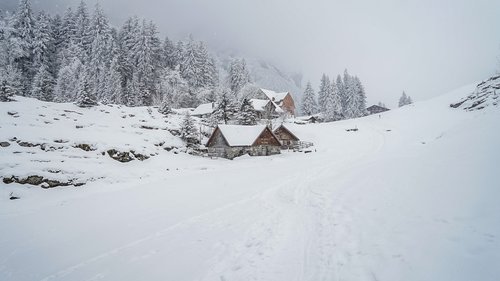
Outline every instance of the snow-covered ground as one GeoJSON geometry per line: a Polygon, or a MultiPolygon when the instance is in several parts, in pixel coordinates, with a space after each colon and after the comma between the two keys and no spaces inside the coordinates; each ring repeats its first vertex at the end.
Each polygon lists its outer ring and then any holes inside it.
{"type": "Polygon", "coordinates": [[[23,99],[16,103],[0,103],[0,142],[13,138],[28,142],[61,145],[61,149],[43,151],[38,147],[21,147],[13,141],[9,147],[0,148],[0,176],[45,172],[46,177],[61,174],[92,181],[83,186],[48,189],[15,184],[0,184],[0,280],[202,280],[206,281],[261,280],[497,280],[500,275],[500,164],[500,111],[496,106],[473,112],[449,108],[451,104],[473,92],[475,86],[469,86],[440,97],[379,115],[327,124],[289,125],[290,129],[304,140],[315,142],[316,153],[286,153],[270,157],[241,157],[234,160],[209,159],[163,150],[167,146],[181,147],[180,141],[166,130],[170,125],[155,110],[118,108],[72,109],[72,105],[47,104],[23,99]],[[101,153],[111,148],[139,151],[153,156],[146,160],[120,163],[101,153]],[[97,150],[88,152],[72,146],[85,141],[97,150]],[[10,192],[20,196],[20,200],[8,200],[10,192]],[[8,115],[7,111],[17,112],[18,118],[8,115]],[[67,116],[52,116],[56,110],[67,116]],[[158,130],[140,128],[145,124],[158,130]],[[358,127],[357,133],[345,130],[358,127]]]}

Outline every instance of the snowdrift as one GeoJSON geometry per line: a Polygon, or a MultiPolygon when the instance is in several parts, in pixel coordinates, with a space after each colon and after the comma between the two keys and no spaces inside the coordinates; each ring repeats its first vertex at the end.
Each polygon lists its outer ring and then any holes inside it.
{"type": "Polygon", "coordinates": [[[105,179],[88,182],[84,187],[44,189],[16,184],[0,185],[0,224],[2,228],[0,243],[0,280],[379,280],[477,280],[496,281],[500,275],[500,215],[498,169],[500,134],[500,113],[498,107],[477,111],[466,111],[448,106],[472,94],[477,85],[470,85],[426,102],[420,102],[378,115],[332,123],[300,125],[287,124],[299,138],[314,142],[317,152],[308,154],[290,153],[261,158],[240,157],[233,161],[221,159],[213,160],[168,152],[154,144],[165,141],[164,146],[177,146],[179,141],[163,127],[175,126],[146,108],[128,109],[113,107],[98,107],[83,113],[69,105],[46,104],[21,98],[17,103],[0,103],[1,127],[0,141],[9,140],[10,146],[0,149],[2,175],[62,169],[58,161],[65,161],[64,174],[74,175],[82,171],[88,177],[105,179]],[[146,155],[159,154],[144,161],[135,160],[124,164],[99,154],[112,146],[119,150],[134,150],[146,155]],[[42,150],[38,147],[24,147],[9,139],[14,137],[25,142],[64,146],[60,152],[42,150]],[[86,151],[73,145],[86,142],[94,150],[86,151]],[[11,201],[8,197],[12,191],[22,199],[11,201]],[[140,128],[145,124],[159,130],[140,128]],[[357,127],[358,131],[345,131],[357,127]]]}

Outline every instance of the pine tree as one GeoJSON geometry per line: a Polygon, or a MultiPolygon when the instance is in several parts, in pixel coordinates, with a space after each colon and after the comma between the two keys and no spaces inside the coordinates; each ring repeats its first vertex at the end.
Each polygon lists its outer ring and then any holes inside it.
{"type": "Polygon", "coordinates": [[[302,101],[302,113],[305,115],[312,115],[316,113],[317,111],[317,105],[314,91],[310,82],[308,82],[305,90],[304,93],[302,101]]]}
{"type": "Polygon", "coordinates": [[[181,137],[187,144],[187,146],[192,146],[199,143],[198,136],[198,131],[196,127],[193,119],[188,112],[186,114],[181,124],[180,133],[181,133],[181,137]]]}
{"type": "Polygon", "coordinates": [[[2,98],[3,102],[4,101],[8,100],[10,96],[17,95],[21,95],[23,92],[22,76],[19,70],[11,65],[5,65],[4,67],[0,67],[0,81],[3,87],[3,94],[6,94],[2,98]]]}
{"type": "Polygon", "coordinates": [[[181,69],[180,65],[184,63],[183,62],[185,57],[185,47],[183,42],[182,41],[178,41],[176,44],[175,59],[175,65],[180,67],[178,68],[181,69]]]}
{"type": "Polygon", "coordinates": [[[50,102],[54,100],[54,79],[51,73],[50,73],[46,64],[42,64],[34,78],[32,87],[32,91],[31,96],[40,99],[38,100],[46,101],[50,102]]]}
{"type": "Polygon", "coordinates": [[[9,87],[7,83],[7,80],[3,79],[4,80],[0,80],[0,102],[5,102],[12,101],[11,97],[13,96],[12,92],[9,87]]]}
{"type": "Polygon", "coordinates": [[[172,106],[177,107],[183,107],[181,108],[191,107],[193,102],[196,98],[192,97],[189,91],[187,82],[181,77],[179,67],[178,65],[174,70],[164,69],[161,75],[160,86],[160,92],[163,97],[168,96],[172,101],[172,106]]]}
{"type": "Polygon", "coordinates": [[[23,78],[22,80],[24,91],[27,93],[31,85],[32,79],[36,71],[32,66],[33,60],[33,53],[34,33],[35,23],[31,7],[31,4],[29,0],[20,0],[18,8],[13,20],[13,44],[11,47],[13,48],[12,55],[14,55],[14,60],[23,78]]]}
{"type": "Polygon", "coordinates": [[[80,79],[77,92],[77,98],[76,105],[83,108],[92,107],[97,105],[97,98],[93,93],[88,72],[88,70],[84,70],[82,74],[80,75],[80,79]]]}
{"type": "Polygon", "coordinates": [[[111,63],[108,69],[107,68],[107,73],[105,83],[104,95],[108,101],[114,103],[118,103],[118,104],[122,103],[123,90],[122,85],[122,76],[120,70],[120,57],[119,59],[120,54],[118,48],[115,43],[113,50],[113,55],[111,63]]]}
{"type": "Polygon", "coordinates": [[[342,110],[341,101],[338,89],[335,83],[331,83],[331,89],[328,94],[325,98],[325,110],[323,115],[326,122],[327,121],[336,121],[341,119],[342,117],[342,110]]]}
{"type": "Polygon", "coordinates": [[[358,92],[357,86],[352,77],[348,74],[346,70],[344,74],[344,79],[343,83],[345,99],[345,106],[343,109],[343,113],[345,118],[349,119],[357,117],[359,107],[358,102],[357,92],[358,92]]]}
{"type": "Polygon", "coordinates": [[[234,58],[230,65],[229,74],[228,80],[231,91],[236,95],[238,95],[241,89],[247,84],[251,82],[249,72],[247,68],[246,63],[244,59],[239,60],[234,58]]]}
{"type": "Polygon", "coordinates": [[[62,52],[65,48],[67,48],[70,46],[71,42],[74,42],[76,34],[76,26],[75,15],[71,7],[68,7],[64,13],[62,21],[61,32],[61,37],[62,43],[60,46],[61,49],[58,51],[62,52]]]}
{"type": "Polygon", "coordinates": [[[256,125],[257,123],[257,116],[256,111],[255,111],[251,101],[250,100],[245,98],[242,103],[241,108],[237,115],[237,119],[239,124],[242,125],[256,125]]]}
{"type": "Polygon", "coordinates": [[[34,29],[33,51],[33,67],[40,68],[42,64],[50,65],[52,52],[54,51],[53,48],[54,40],[52,32],[51,34],[50,20],[49,16],[42,11],[37,18],[36,25],[34,29]]]}
{"type": "Polygon", "coordinates": [[[163,67],[166,68],[175,69],[177,63],[176,56],[176,48],[173,42],[167,37],[166,37],[162,45],[162,57],[163,67]]]}
{"type": "Polygon", "coordinates": [[[359,78],[357,76],[355,77],[354,78],[354,82],[356,85],[357,93],[356,91],[357,103],[357,108],[356,117],[361,117],[367,115],[366,104],[366,94],[363,86],[359,78]]]}
{"type": "MultiPolygon", "coordinates": [[[[87,6],[84,0],[81,1],[74,14],[75,18],[75,31],[73,39],[75,43],[79,45],[82,49],[85,55],[90,55],[91,49],[92,39],[91,37],[90,18],[87,6]]],[[[86,63],[86,61],[83,62],[86,63]]]]}
{"type": "Polygon", "coordinates": [[[99,101],[106,103],[112,98],[106,95],[106,76],[109,63],[111,60],[112,39],[109,26],[108,21],[98,3],[96,4],[95,9],[89,28],[88,35],[85,40],[89,40],[91,42],[89,47],[90,49],[87,65],[91,87],[93,94],[99,101]]]}
{"type": "Polygon", "coordinates": [[[343,81],[341,75],[337,75],[336,82],[336,84],[337,88],[341,103],[342,111],[343,113],[346,107],[346,102],[347,98],[345,93],[345,89],[343,81]]]}
{"type": "Polygon", "coordinates": [[[183,78],[187,81],[189,85],[192,89],[196,89],[203,86],[203,82],[202,63],[202,59],[199,48],[191,35],[185,49],[184,59],[181,65],[181,73],[183,78]]]}
{"type": "Polygon", "coordinates": [[[63,64],[58,73],[57,78],[55,89],[55,100],[58,102],[71,102],[76,99],[80,78],[80,73],[82,70],[82,65],[80,60],[77,56],[73,56],[72,58],[67,60],[67,64],[63,64]]]}
{"type": "Polygon", "coordinates": [[[400,107],[402,107],[409,104],[408,102],[408,98],[404,90],[402,94],[402,95],[399,100],[398,105],[400,107]]]}
{"type": "Polygon", "coordinates": [[[158,111],[162,114],[166,115],[171,113],[172,111],[172,101],[170,96],[166,95],[165,95],[158,109],[158,111]]]}
{"type": "Polygon", "coordinates": [[[318,93],[318,101],[319,109],[322,113],[326,111],[326,100],[327,96],[331,94],[331,86],[329,77],[325,74],[324,73],[321,79],[320,85],[318,93]]]}
{"type": "Polygon", "coordinates": [[[218,75],[217,73],[214,59],[210,57],[210,56],[204,42],[200,42],[198,51],[199,55],[200,63],[200,67],[199,71],[201,75],[201,87],[208,88],[214,88],[218,83],[218,75]]]}
{"type": "Polygon", "coordinates": [[[156,36],[157,34],[156,27],[151,23],[149,24],[145,21],[143,21],[139,37],[135,46],[134,47],[134,54],[135,52],[134,60],[137,66],[134,73],[134,78],[136,83],[135,87],[138,91],[138,98],[140,105],[150,106],[153,102],[153,98],[156,94],[156,90],[159,77],[157,73],[160,54],[160,42],[156,36]]]}
{"type": "Polygon", "coordinates": [[[227,89],[223,89],[223,93],[221,95],[220,99],[217,104],[217,106],[211,116],[212,121],[210,122],[213,124],[218,124],[222,123],[227,124],[230,120],[234,118],[234,117],[237,112],[237,107],[235,101],[231,96],[232,95],[227,89]]]}

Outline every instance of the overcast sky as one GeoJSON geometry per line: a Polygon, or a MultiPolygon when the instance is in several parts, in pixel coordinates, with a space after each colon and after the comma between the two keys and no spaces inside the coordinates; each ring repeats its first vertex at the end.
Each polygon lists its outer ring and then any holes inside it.
{"type": "MultiPolygon", "coordinates": [[[[353,74],[357,74],[365,85],[370,102],[384,101],[388,106],[394,106],[403,89],[416,100],[423,100],[475,81],[487,78],[494,73],[500,51],[500,1],[469,0],[367,1],[287,0],[139,0],[135,1],[99,0],[102,6],[115,23],[120,23],[129,15],[136,15],[154,20],[163,34],[178,40],[191,32],[197,38],[206,40],[214,48],[235,49],[246,55],[270,60],[290,71],[303,72],[305,80],[311,80],[317,86],[321,73],[336,75],[346,68],[353,74]]],[[[35,7],[42,5],[61,10],[74,1],[54,0],[34,0],[35,7]],[[56,2],[63,3],[58,8],[54,6],[56,2]]],[[[96,0],[88,0],[90,7],[96,0]]]]}

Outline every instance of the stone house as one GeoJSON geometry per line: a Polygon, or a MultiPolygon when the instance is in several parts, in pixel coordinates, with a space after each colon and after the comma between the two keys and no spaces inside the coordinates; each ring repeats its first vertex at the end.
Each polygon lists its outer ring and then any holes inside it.
{"type": "Polygon", "coordinates": [[[210,156],[219,157],[230,159],[247,154],[254,156],[265,156],[277,154],[280,154],[281,143],[271,130],[265,125],[246,126],[240,125],[218,125],[213,132],[206,145],[210,156]]]}

